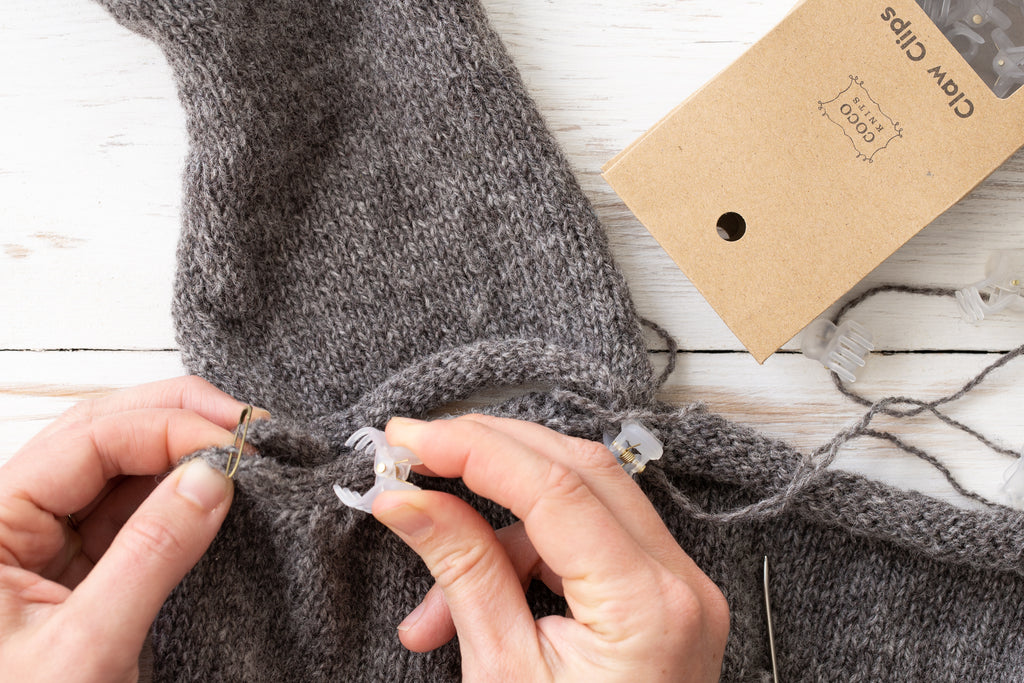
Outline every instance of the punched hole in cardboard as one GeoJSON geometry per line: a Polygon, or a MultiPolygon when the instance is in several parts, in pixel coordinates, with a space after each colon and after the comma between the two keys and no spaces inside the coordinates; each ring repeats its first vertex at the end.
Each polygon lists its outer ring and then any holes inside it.
{"type": "Polygon", "coordinates": [[[720,216],[716,224],[718,235],[724,240],[732,242],[736,241],[744,236],[746,229],[746,224],[745,220],[740,214],[733,212],[726,212],[720,216]]]}

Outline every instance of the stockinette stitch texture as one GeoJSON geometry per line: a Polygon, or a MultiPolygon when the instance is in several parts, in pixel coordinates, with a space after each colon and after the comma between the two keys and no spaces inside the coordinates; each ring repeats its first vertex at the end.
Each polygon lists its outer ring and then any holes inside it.
{"type": "MultiPolygon", "coordinates": [[[[342,446],[359,426],[382,426],[391,415],[423,416],[483,388],[531,383],[540,389],[488,408],[486,412],[535,421],[572,435],[598,440],[629,417],[645,422],[665,443],[665,457],[637,480],[679,541],[729,598],[733,622],[722,675],[728,681],[768,680],[770,669],[760,578],[761,557],[772,556],[772,594],[780,668],[786,680],[1007,680],[1024,678],[1024,643],[1019,614],[1024,596],[1024,520],[1012,510],[966,511],[838,471],[825,470],[789,495],[781,512],[742,516],[725,524],[718,515],[779,494],[808,465],[801,453],[694,407],[679,409],[654,401],[656,385],[625,284],[609,258],[600,226],[476,0],[100,0],[121,23],[159,43],[176,73],[190,138],[174,313],[187,366],[242,399],[271,409],[276,419],[253,424],[250,434],[260,453],[241,464],[232,511],[209,552],[169,599],[153,628],[156,681],[433,681],[458,679],[460,666],[456,643],[422,656],[403,650],[393,629],[432,584],[419,559],[370,516],[342,507],[330,490],[333,483],[363,491],[373,483],[370,458],[342,446]]],[[[468,498],[496,526],[514,521],[508,512],[451,482],[420,481],[468,498]]],[[[540,587],[529,594],[537,615],[563,613],[565,603],[540,587]]],[[[222,466],[226,453],[213,449],[200,455],[222,466]]]]}

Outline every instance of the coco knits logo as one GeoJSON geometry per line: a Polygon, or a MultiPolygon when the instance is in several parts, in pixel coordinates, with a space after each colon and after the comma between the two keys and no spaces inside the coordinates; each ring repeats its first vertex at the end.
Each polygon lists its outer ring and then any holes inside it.
{"type": "Polygon", "coordinates": [[[837,126],[850,141],[859,159],[868,163],[873,163],[875,156],[895,139],[902,137],[902,129],[899,124],[882,111],[881,106],[871,97],[862,80],[851,74],[849,84],[834,97],[826,101],[818,101],[818,108],[824,117],[837,126]]]}

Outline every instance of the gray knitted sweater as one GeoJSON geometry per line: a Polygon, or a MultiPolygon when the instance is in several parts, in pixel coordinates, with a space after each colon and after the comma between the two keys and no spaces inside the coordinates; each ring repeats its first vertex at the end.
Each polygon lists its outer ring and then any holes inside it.
{"type": "MultiPolygon", "coordinates": [[[[368,458],[343,447],[346,436],[361,426],[382,426],[391,415],[423,416],[482,388],[528,384],[542,387],[490,408],[492,413],[535,421],[576,436],[598,439],[626,418],[639,418],[665,442],[666,455],[638,480],[680,543],[727,595],[733,617],[722,677],[729,681],[767,680],[770,669],[759,569],[765,553],[773,558],[773,607],[781,674],[788,680],[1021,680],[1024,676],[1024,518],[1008,510],[969,512],[837,471],[826,471],[792,498],[782,512],[724,523],[699,513],[725,511],[778,494],[803,463],[796,451],[693,407],[680,410],[654,401],[656,385],[624,281],[610,260],[602,230],[476,0],[100,0],[121,23],[159,43],[176,73],[190,138],[174,310],[187,367],[238,397],[271,410],[276,419],[254,426],[251,439],[261,452],[241,465],[232,512],[208,554],[172,595],[153,627],[156,681],[439,681],[459,678],[460,663],[455,643],[424,656],[402,649],[394,628],[432,583],[418,558],[369,515],[340,506],[331,484],[366,490],[374,479],[368,458]]],[[[512,522],[509,512],[471,495],[457,482],[419,482],[465,495],[497,526],[512,522]]],[[[559,599],[542,589],[530,593],[537,615],[563,612],[559,599]]]]}

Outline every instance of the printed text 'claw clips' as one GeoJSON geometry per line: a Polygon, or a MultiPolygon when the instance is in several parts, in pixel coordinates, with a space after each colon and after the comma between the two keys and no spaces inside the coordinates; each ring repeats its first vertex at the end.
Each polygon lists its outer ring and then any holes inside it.
{"type": "Polygon", "coordinates": [[[419,487],[407,481],[412,466],[422,464],[421,460],[407,448],[389,445],[384,433],[377,429],[366,427],[355,431],[345,443],[346,447],[373,453],[375,480],[373,488],[361,495],[347,488],[343,488],[335,483],[333,490],[340,500],[347,506],[370,513],[375,499],[381,492],[391,490],[420,490],[419,487]]]}

